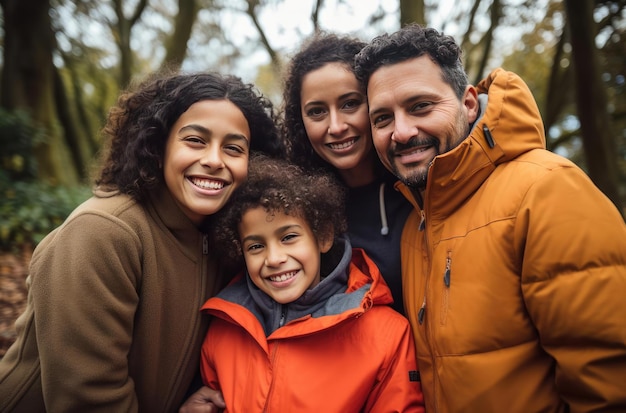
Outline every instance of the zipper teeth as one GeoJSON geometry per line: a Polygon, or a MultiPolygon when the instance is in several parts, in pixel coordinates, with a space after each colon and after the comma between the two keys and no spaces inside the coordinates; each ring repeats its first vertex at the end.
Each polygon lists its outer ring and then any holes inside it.
{"type": "MultiPolygon", "coordinates": [[[[428,255],[428,269],[425,286],[423,303],[422,305],[423,311],[422,318],[423,318],[422,322],[425,321],[427,300],[427,294],[430,281],[433,264],[433,255],[434,255],[429,246],[429,242],[428,231],[426,223],[426,203],[424,203],[421,213],[422,217],[422,221],[420,224],[421,230],[424,231],[424,241],[428,255]]],[[[431,345],[434,341],[431,336],[433,334],[430,327],[431,322],[427,325],[424,325],[425,332],[424,336],[428,346],[430,349],[429,353],[431,361],[431,365],[433,370],[433,375],[436,375],[437,368],[436,367],[436,359],[434,355],[434,351],[431,345]]],[[[433,379],[432,384],[432,390],[435,407],[437,406],[437,401],[438,397],[437,390],[436,379],[433,379]]]]}

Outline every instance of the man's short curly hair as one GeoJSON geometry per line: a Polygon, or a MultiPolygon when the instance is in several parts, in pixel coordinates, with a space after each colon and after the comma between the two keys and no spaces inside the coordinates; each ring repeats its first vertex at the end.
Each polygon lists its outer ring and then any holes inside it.
{"type": "Polygon", "coordinates": [[[167,71],[154,73],[142,82],[120,95],[116,106],[111,109],[105,126],[102,132],[108,145],[102,159],[102,166],[95,180],[97,186],[118,190],[133,197],[140,202],[146,199],[149,191],[165,183],[161,167],[163,162],[166,143],[171,129],[180,116],[194,103],[206,100],[228,100],[240,109],[249,124],[251,135],[250,150],[266,153],[273,156],[284,156],[283,146],[279,138],[274,108],[270,100],[266,98],[251,84],[246,84],[238,77],[209,72],[183,74],[167,71]]]}
{"type": "Polygon", "coordinates": [[[245,212],[253,208],[262,207],[270,214],[277,212],[302,218],[310,227],[317,240],[327,239],[326,237],[342,235],[347,229],[344,210],[345,191],[332,174],[306,171],[300,167],[283,159],[272,158],[262,155],[254,155],[250,158],[248,180],[236,190],[228,204],[214,216],[214,231],[215,247],[220,250],[220,255],[236,261],[242,261],[242,252],[239,231],[239,225],[245,212]]]}
{"type": "Polygon", "coordinates": [[[391,34],[384,34],[376,37],[355,56],[355,75],[366,87],[372,74],[381,67],[398,63],[424,55],[428,55],[441,69],[444,81],[451,86],[459,99],[463,97],[468,80],[461,58],[462,52],[459,46],[451,36],[445,35],[432,28],[425,28],[417,24],[410,24],[391,34]]]}

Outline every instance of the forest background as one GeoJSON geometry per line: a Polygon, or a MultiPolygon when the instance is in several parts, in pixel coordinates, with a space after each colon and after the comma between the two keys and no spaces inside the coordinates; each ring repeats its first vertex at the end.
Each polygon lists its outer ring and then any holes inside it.
{"type": "Polygon", "coordinates": [[[235,74],[254,84],[280,107],[281,76],[284,65],[303,39],[318,29],[349,34],[367,41],[378,34],[394,31],[410,21],[425,24],[454,36],[464,49],[464,64],[474,84],[497,66],[519,73],[532,89],[543,117],[549,149],[578,163],[599,187],[626,215],[626,0],[92,0],[0,0],[0,333],[0,358],[14,338],[13,322],[24,306],[26,269],[33,247],[90,194],[90,173],[102,144],[99,133],[108,110],[125,87],[164,66],[178,67],[185,71],[210,70],[235,74]]]}

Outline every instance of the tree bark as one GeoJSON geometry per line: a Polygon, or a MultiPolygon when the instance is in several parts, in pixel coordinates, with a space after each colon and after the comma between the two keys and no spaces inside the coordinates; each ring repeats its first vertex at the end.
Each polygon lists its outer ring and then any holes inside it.
{"type": "Polygon", "coordinates": [[[64,184],[69,185],[78,183],[78,176],[63,136],[56,110],[54,92],[54,67],[52,59],[52,52],[55,47],[55,40],[51,25],[49,0],[1,0],[0,4],[3,10],[4,24],[4,65],[0,81],[2,91],[0,105],[9,111],[20,110],[28,112],[36,124],[45,130],[47,139],[36,148],[36,155],[40,178],[54,184],[64,184]]]}
{"type": "Polygon", "coordinates": [[[113,0],[117,20],[116,24],[111,27],[112,32],[116,40],[117,45],[120,52],[120,84],[122,88],[127,87],[132,78],[134,56],[130,45],[132,28],[140,18],[147,5],[147,0],[140,0],[130,18],[126,18],[123,10],[124,0],[113,0]]]}
{"type": "Polygon", "coordinates": [[[178,0],[178,13],[174,20],[174,32],[167,42],[166,52],[166,56],[163,64],[172,67],[180,68],[187,52],[187,44],[191,36],[193,27],[195,22],[198,11],[198,5],[196,0],[178,0]]]}
{"type": "Polygon", "coordinates": [[[400,26],[402,27],[408,24],[413,23],[417,23],[422,25],[426,25],[425,12],[425,7],[424,0],[400,0],[400,26]]]}
{"type": "Polygon", "coordinates": [[[611,119],[607,110],[607,97],[604,83],[602,81],[598,54],[595,44],[595,38],[597,31],[593,18],[594,0],[565,0],[565,8],[569,24],[575,75],[575,82],[577,111],[581,126],[583,144],[589,175],[594,182],[615,204],[623,215],[624,211],[620,198],[618,188],[618,174],[615,144],[612,136],[611,119]]]}

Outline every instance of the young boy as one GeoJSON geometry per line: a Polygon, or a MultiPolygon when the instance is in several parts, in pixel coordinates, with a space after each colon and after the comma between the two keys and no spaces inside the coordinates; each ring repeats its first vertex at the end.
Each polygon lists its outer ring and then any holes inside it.
{"type": "Polygon", "coordinates": [[[352,249],[348,239],[342,236],[346,228],[343,212],[343,191],[331,176],[311,173],[286,162],[261,156],[251,159],[248,180],[233,196],[232,201],[217,220],[216,237],[223,254],[235,253],[231,258],[245,261],[246,274],[240,276],[219,294],[206,302],[202,309],[213,317],[202,351],[201,371],[205,385],[223,393],[227,411],[248,413],[265,411],[284,412],[423,412],[423,401],[412,338],[407,320],[388,306],[392,301],[391,294],[377,268],[361,249],[352,249]]]}

